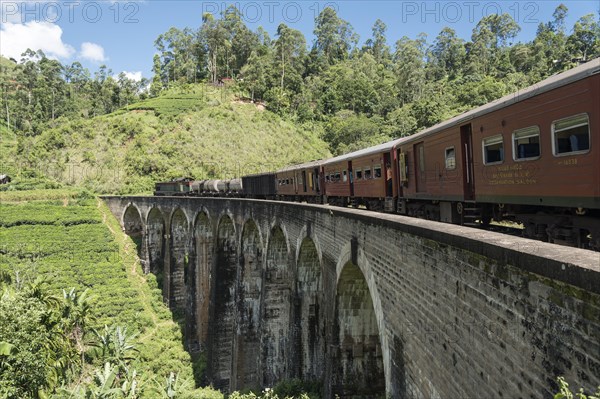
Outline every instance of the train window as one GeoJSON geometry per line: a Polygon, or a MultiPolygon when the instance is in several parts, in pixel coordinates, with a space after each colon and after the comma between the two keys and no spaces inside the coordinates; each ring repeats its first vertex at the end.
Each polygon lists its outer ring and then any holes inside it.
{"type": "Polygon", "coordinates": [[[381,165],[375,165],[373,170],[374,172],[374,178],[381,178],[382,174],[381,165]]]}
{"type": "Polygon", "coordinates": [[[520,160],[537,159],[540,155],[540,131],[538,125],[516,130],[513,133],[513,160],[520,160]]]}
{"type": "Polygon", "coordinates": [[[566,118],[553,122],[552,126],[553,142],[553,151],[554,155],[560,155],[578,152],[588,151],[590,147],[589,119],[587,114],[581,114],[566,118]]]}
{"type": "Polygon", "coordinates": [[[340,181],[340,172],[336,172],[335,175],[335,181],[338,182],[340,181]]]}
{"type": "Polygon", "coordinates": [[[445,149],[445,166],[447,170],[454,170],[456,166],[455,154],[455,150],[454,147],[450,147],[445,149]]]}
{"type": "Polygon", "coordinates": [[[488,165],[492,164],[503,163],[504,159],[503,137],[500,135],[486,138],[482,141],[483,146],[483,150],[484,164],[488,165]]]}
{"type": "Polygon", "coordinates": [[[344,170],[342,172],[342,180],[343,182],[347,182],[348,177],[347,176],[347,172],[348,171],[344,170]]]}
{"type": "Polygon", "coordinates": [[[362,170],[360,169],[356,169],[356,180],[358,180],[362,179],[362,170]]]}
{"type": "Polygon", "coordinates": [[[308,184],[310,189],[314,188],[313,187],[313,173],[309,172],[308,175],[308,184]]]}
{"type": "Polygon", "coordinates": [[[364,171],[364,179],[371,179],[372,177],[371,171],[370,168],[365,168],[364,171]]]}

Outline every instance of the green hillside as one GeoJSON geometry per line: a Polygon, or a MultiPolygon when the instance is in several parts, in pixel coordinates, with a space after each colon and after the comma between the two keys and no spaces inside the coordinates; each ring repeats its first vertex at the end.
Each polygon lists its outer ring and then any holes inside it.
{"type": "MultiPolygon", "coordinates": [[[[92,317],[90,327],[102,332],[105,325],[126,327],[129,335],[134,337],[132,342],[137,350],[130,369],[136,369],[141,397],[161,397],[158,392],[171,372],[178,374],[182,390],[191,391],[195,385],[190,355],[183,349],[180,327],[173,319],[170,311],[162,302],[162,294],[153,275],[143,275],[137,255],[135,243],[121,231],[119,224],[102,201],[75,190],[42,190],[38,191],[18,191],[0,194],[0,275],[5,272],[21,287],[43,276],[48,293],[62,299],[64,290],[68,293],[73,287],[78,294],[87,289],[92,317]]],[[[35,362],[28,364],[26,348],[36,357],[42,356],[39,348],[19,346],[19,339],[26,339],[27,317],[17,312],[13,321],[11,313],[1,314],[0,341],[7,341],[17,346],[16,360],[24,373],[40,372],[35,362]]],[[[84,349],[88,360],[81,373],[67,388],[76,397],[84,397],[77,387],[83,382],[90,384],[90,377],[103,364],[92,355],[95,340],[89,331],[84,349]]],[[[10,378],[17,369],[0,367],[0,385],[5,384],[6,391],[0,390],[0,397],[28,397],[25,390],[33,387],[21,386],[24,391],[19,390],[19,380],[10,378]]],[[[12,297],[5,292],[0,301],[0,306],[9,306],[12,297]]],[[[202,391],[195,396],[222,397],[207,391],[202,391]]],[[[47,366],[47,375],[51,375],[52,367],[47,366]]]]}
{"type": "Polygon", "coordinates": [[[184,176],[199,178],[228,178],[261,171],[273,170],[285,165],[329,156],[328,145],[320,139],[320,129],[312,124],[302,126],[282,118],[260,106],[236,100],[237,96],[226,87],[196,85],[169,91],[159,97],[146,100],[108,115],[72,121],[59,119],[39,136],[25,137],[19,143],[7,132],[2,133],[2,146],[8,147],[2,156],[5,171],[19,174],[20,178],[45,176],[64,184],[82,186],[99,193],[135,193],[150,192],[155,181],[184,176]]]}

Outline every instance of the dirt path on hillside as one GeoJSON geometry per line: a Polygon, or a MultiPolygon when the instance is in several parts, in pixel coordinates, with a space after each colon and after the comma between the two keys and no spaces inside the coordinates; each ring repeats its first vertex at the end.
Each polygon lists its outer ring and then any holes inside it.
{"type": "Polygon", "coordinates": [[[151,300],[146,291],[150,289],[147,285],[147,281],[143,274],[138,273],[138,266],[141,267],[141,262],[134,247],[135,245],[126,233],[120,230],[117,231],[108,221],[108,209],[103,205],[102,200],[98,199],[97,206],[102,215],[103,223],[109,230],[118,244],[121,252],[121,258],[124,264],[128,277],[133,287],[137,291],[144,308],[151,317],[154,327],[146,332],[144,335],[139,337],[139,342],[143,342],[148,340],[155,335],[159,327],[171,326],[176,324],[171,320],[160,321],[151,304],[151,300]]]}

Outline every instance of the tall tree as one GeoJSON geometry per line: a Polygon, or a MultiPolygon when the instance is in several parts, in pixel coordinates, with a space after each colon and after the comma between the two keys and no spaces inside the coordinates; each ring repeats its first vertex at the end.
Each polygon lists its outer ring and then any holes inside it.
{"type": "Polygon", "coordinates": [[[200,36],[203,43],[207,50],[208,58],[208,67],[210,74],[210,80],[215,84],[219,78],[219,58],[222,53],[225,53],[225,49],[230,46],[227,36],[227,32],[221,20],[216,20],[211,13],[205,13],[202,18],[203,22],[200,32],[200,36]]]}
{"type": "Polygon", "coordinates": [[[455,77],[461,73],[465,56],[465,51],[464,40],[458,38],[455,31],[451,28],[445,27],[438,35],[435,40],[431,50],[432,62],[435,72],[435,78],[440,79],[447,75],[455,77]]]}
{"type": "Polygon", "coordinates": [[[405,36],[397,41],[394,57],[394,68],[397,78],[396,82],[399,93],[399,97],[401,105],[414,101],[420,97],[425,83],[425,60],[426,36],[423,32],[416,40],[412,40],[405,36]]]}
{"type": "Polygon", "coordinates": [[[246,64],[241,70],[242,84],[243,87],[250,91],[251,95],[251,99],[254,103],[255,95],[262,96],[266,89],[266,85],[267,81],[266,72],[268,68],[268,63],[267,56],[261,56],[255,51],[253,51],[246,64]]]}
{"type": "Polygon", "coordinates": [[[498,69],[504,70],[506,66],[505,64],[508,60],[508,52],[504,51],[509,43],[518,33],[521,29],[520,27],[509,14],[505,13],[500,15],[496,14],[489,15],[482,18],[474,29],[472,36],[472,41],[469,45],[469,51],[468,51],[470,66],[473,71],[488,74],[498,69]]]}
{"type": "Polygon", "coordinates": [[[279,66],[280,73],[280,77],[279,81],[281,89],[285,89],[286,82],[294,82],[295,89],[298,90],[302,79],[304,61],[306,54],[306,41],[304,36],[300,31],[290,28],[284,24],[279,24],[277,31],[277,39],[274,43],[276,61],[279,66]]]}
{"type": "Polygon", "coordinates": [[[164,86],[161,77],[161,69],[160,56],[156,53],[153,58],[153,66],[152,70],[154,74],[150,88],[150,95],[154,97],[158,95],[162,90],[164,86]]]}
{"type": "Polygon", "coordinates": [[[390,49],[387,43],[386,35],[387,27],[383,20],[377,19],[372,28],[372,37],[367,40],[365,44],[365,50],[373,55],[377,63],[382,64],[387,66],[391,59],[390,49]]]}
{"type": "Polygon", "coordinates": [[[332,65],[347,58],[351,50],[358,42],[358,36],[354,31],[350,23],[338,17],[334,9],[330,7],[326,7],[316,18],[314,32],[316,39],[314,46],[320,56],[324,57],[327,64],[332,65]]]}
{"type": "Polygon", "coordinates": [[[223,25],[227,33],[228,41],[231,47],[227,47],[231,51],[225,56],[226,66],[226,75],[229,77],[234,77],[246,63],[252,52],[259,44],[258,36],[249,29],[243,21],[243,16],[239,9],[231,4],[222,14],[223,25]]]}
{"type": "Polygon", "coordinates": [[[582,17],[575,23],[572,35],[569,36],[567,40],[567,46],[573,61],[582,62],[586,62],[600,55],[600,22],[595,19],[594,14],[589,14],[582,17]]]}
{"type": "Polygon", "coordinates": [[[567,59],[566,47],[565,21],[568,11],[567,7],[563,3],[555,9],[553,16],[553,21],[539,24],[535,38],[531,44],[527,45],[521,45],[511,50],[511,58],[513,63],[519,71],[531,74],[531,82],[540,80],[551,74],[563,70],[565,66],[570,64],[567,59]]]}
{"type": "Polygon", "coordinates": [[[197,48],[197,37],[189,27],[182,30],[172,27],[166,33],[159,35],[155,41],[155,45],[159,52],[162,58],[162,71],[166,76],[166,81],[171,82],[180,80],[186,82],[196,82],[197,78],[199,64],[197,48]]]}

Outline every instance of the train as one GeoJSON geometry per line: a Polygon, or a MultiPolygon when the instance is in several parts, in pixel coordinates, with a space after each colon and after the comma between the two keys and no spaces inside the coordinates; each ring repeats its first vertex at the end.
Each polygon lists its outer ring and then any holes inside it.
{"type": "Polygon", "coordinates": [[[470,226],[487,226],[493,221],[508,221],[522,224],[522,234],[526,237],[600,251],[600,57],[567,71],[548,78],[534,85],[471,110],[412,135],[339,156],[285,167],[280,170],[246,176],[231,180],[208,180],[196,181],[190,178],[156,184],[155,195],[226,196],[313,203],[357,207],[470,226]]]}

